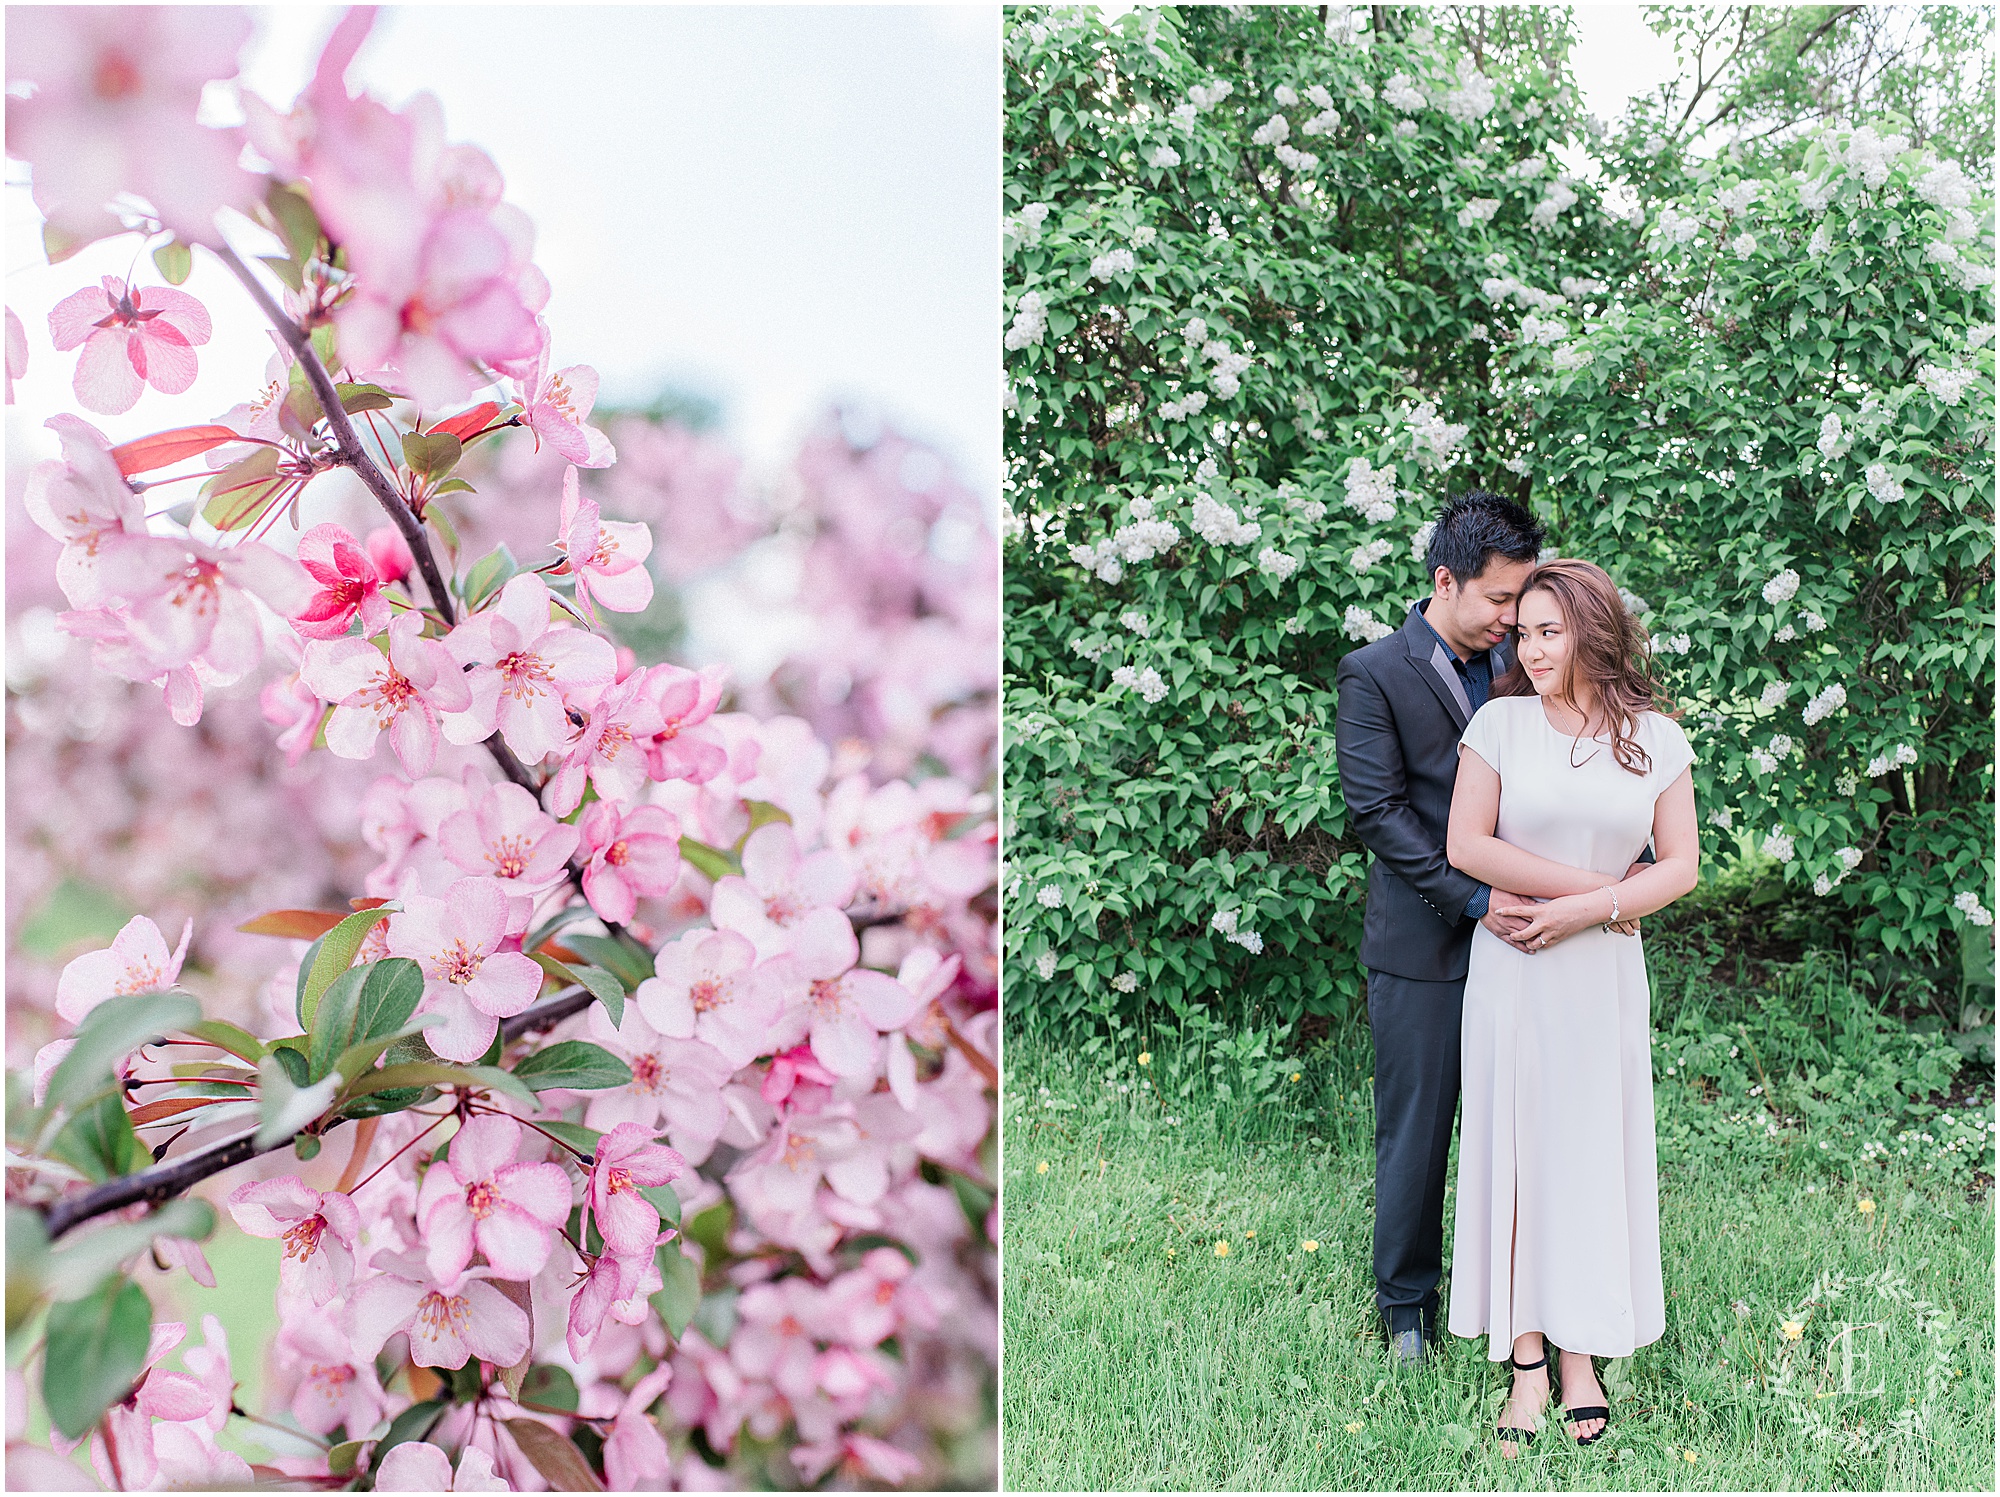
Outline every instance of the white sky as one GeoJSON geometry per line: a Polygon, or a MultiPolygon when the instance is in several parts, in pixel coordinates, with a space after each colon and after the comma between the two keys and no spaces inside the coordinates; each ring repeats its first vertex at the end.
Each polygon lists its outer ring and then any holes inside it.
{"type": "MultiPolygon", "coordinates": [[[[975,490],[996,497],[999,456],[999,77],[997,9],[986,6],[435,6],[385,9],[348,78],[398,106],[423,87],[440,96],[450,137],[486,148],[538,230],[536,259],[555,287],[548,309],[557,363],[593,363],[604,380],[600,401],[644,403],[669,384],[720,398],[728,431],[759,468],[776,467],[831,398],[862,399],[904,429],[936,443],[975,490]]],[[[127,274],[133,240],[98,247],[55,268],[41,264],[37,217],[24,187],[8,188],[7,300],[30,330],[30,371],[9,414],[10,437],[37,452],[53,444],[38,422],[67,402],[74,355],[56,355],[47,340],[47,309],[98,274],[127,274]]],[[[212,417],[258,387],[270,345],[244,297],[223,272],[206,264],[189,284],[217,321],[196,388],[179,398],[148,392],[128,416],[96,420],[115,440],[212,417]]],[[[244,56],[247,86],[281,107],[301,88],[339,9],[298,4],[259,10],[260,33],[244,56]]]]}

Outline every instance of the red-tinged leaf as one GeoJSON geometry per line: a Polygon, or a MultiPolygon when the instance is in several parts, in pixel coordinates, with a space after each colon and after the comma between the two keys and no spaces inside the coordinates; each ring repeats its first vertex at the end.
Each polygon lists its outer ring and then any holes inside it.
{"type": "Polygon", "coordinates": [[[442,433],[454,436],[463,443],[486,426],[500,412],[500,406],[493,402],[485,402],[455,416],[439,422],[429,429],[432,434],[442,433]]]}
{"type": "Polygon", "coordinates": [[[377,897],[358,896],[350,899],[350,906],[353,911],[358,911],[380,907],[389,901],[383,897],[377,897]]]}
{"type": "Polygon", "coordinates": [[[172,1098],[145,1104],[131,1110],[130,1119],[135,1126],[141,1126],[204,1107],[226,1102],[240,1101],[240,1098],[198,1097],[194,1098],[172,1098]]]}
{"type": "Polygon", "coordinates": [[[121,473],[128,476],[165,467],[188,458],[195,457],[231,442],[243,440],[240,434],[228,427],[217,425],[200,425],[176,429],[131,441],[112,448],[111,453],[121,473]]]}
{"type": "MultiPolygon", "coordinates": [[[[341,912],[310,910],[276,910],[259,916],[236,927],[243,933],[307,940],[317,939],[347,916],[341,912]]],[[[385,901],[375,900],[370,905],[378,905],[385,901]]]]}
{"type": "Polygon", "coordinates": [[[589,959],[550,938],[537,949],[536,955],[546,955],[567,966],[585,965],[589,959]]]}
{"type": "Polygon", "coordinates": [[[554,1490],[601,1492],[605,1489],[577,1447],[550,1427],[530,1419],[512,1418],[504,1422],[522,1452],[554,1490]]]}

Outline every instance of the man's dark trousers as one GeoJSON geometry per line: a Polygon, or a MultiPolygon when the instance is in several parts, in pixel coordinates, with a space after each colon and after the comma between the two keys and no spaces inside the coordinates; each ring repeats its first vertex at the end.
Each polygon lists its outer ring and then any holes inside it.
{"type": "Polygon", "coordinates": [[[1373,1262],[1379,1307],[1393,1334],[1421,1325],[1427,1337],[1435,1333],[1442,1266],[1443,1210],[1450,1145],[1460,1088],[1460,1030],[1464,981],[1428,982],[1371,970],[1368,975],[1368,1010],[1375,1051],[1376,1188],[1373,1262]]]}

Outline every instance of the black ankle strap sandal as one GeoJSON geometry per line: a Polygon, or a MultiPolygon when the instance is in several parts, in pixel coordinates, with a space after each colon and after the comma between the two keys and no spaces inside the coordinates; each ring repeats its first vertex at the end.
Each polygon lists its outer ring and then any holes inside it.
{"type": "MultiPolygon", "coordinates": [[[[1524,1447],[1532,1445],[1536,1437],[1536,1431],[1505,1426],[1499,1426],[1496,1431],[1498,1438],[1515,1443],[1524,1447]]],[[[1548,1367],[1548,1357],[1545,1350],[1544,1356],[1539,1361],[1522,1363],[1511,1357],[1507,1361],[1512,1372],[1542,1369],[1548,1367]]]]}
{"type": "MultiPolygon", "coordinates": [[[[1563,1409],[1566,1423],[1579,1423],[1594,1419],[1605,1421],[1596,1432],[1588,1436],[1574,1436],[1575,1443],[1580,1446],[1586,1446],[1600,1439],[1609,1431],[1608,1415],[1610,1411],[1608,1406],[1591,1406],[1571,1409],[1565,1402],[1563,1409]]],[[[1593,1377],[1596,1377],[1596,1363],[1593,1357],[1592,1362],[1593,1377]]]]}

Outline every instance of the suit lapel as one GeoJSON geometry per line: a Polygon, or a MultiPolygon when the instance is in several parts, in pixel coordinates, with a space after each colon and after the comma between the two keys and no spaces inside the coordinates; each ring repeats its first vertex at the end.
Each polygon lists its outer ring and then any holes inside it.
{"type": "Polygon", "coordinates": [[[1411,662],[1423,674],[1448,707],[1458,728],[1462,731],[1468,723],[1471,715],[1471,704],[1449,653],[1442,644],[1432,640],[1432,654],[1420,661],[1413,656],[1411,662]]]}

